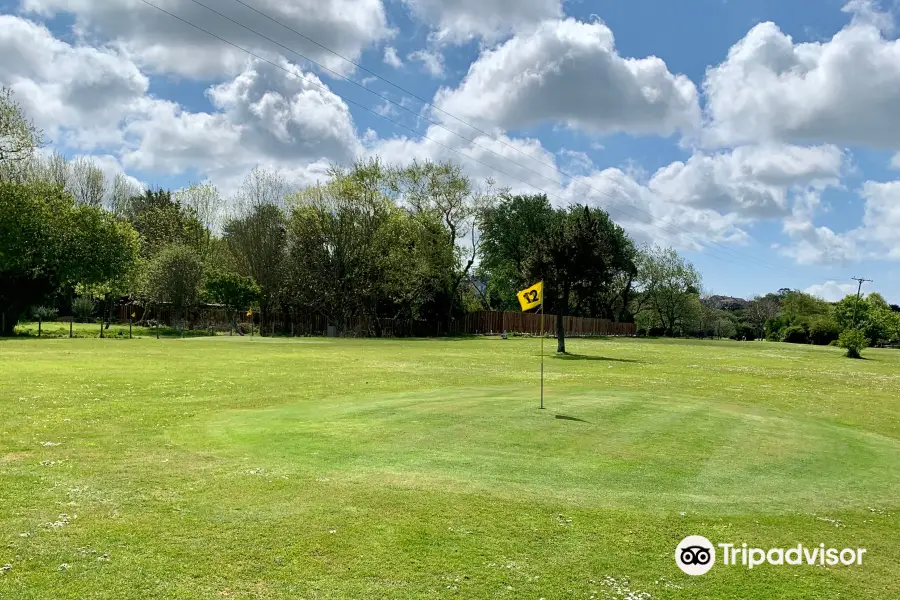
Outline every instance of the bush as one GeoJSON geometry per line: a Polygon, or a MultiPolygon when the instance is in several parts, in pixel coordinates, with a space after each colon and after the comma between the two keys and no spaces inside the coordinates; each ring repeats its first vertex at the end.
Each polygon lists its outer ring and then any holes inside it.
{"type": "Polygon", "coordinates": [[[79,296],[72,302],[72,310],[73,314],[80,323],[89,320],[94,310],[95,304],[92,298],[85,296],[79,296]]]}
{"type": "Polygon", "coordinates": [[[805,327],[801,325],[792,325],[781,330],[781,341],[784,342],[798,344],[805,344],[809,343],[809,335],[805,327]]]}
{"type": "Polygon", "coordinates": [[[37,306],[32,308],[32,317],[36,320],[40,320],[44,321],[56,317],[58,311],[54,308],[45,306],[37,306]]]}
{"type": "Polygon", "coordinates": [[[809,330],[809,338],[812,343],[818,345],[828,345],[839,338],[842,329],[834,319],[827,317],[815,319],[810,325],[809,330]]]}
{"type": "Polygon", "coordinates": [[[850,358],[861,358],[861,352],[869,346],[869,341],[864,332],[858,329],[846,329],[840,335],[838,342],[839,347],[847,349],[846,356],[850,358]]]}

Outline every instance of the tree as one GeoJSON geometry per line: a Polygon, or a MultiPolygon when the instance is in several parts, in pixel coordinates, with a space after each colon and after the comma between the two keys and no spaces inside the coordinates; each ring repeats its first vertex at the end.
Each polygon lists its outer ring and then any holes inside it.
{"type": "Polygon", "coordinates": [[[745,314],[747,322],[753,327],[757,338],[761,338],[765,336],[765,324],[771,319],[777,316],[780,309],[780,296],[776,294],[768,294],[764,296],[757,296],[752,299],[747,308],[745,314]]]}
{"type": "Polygon", "coordinates": [[[565,209],[553,209],[545,196],[503,196],[499,202],[486,208],[483,217],[483,260],[478,273],[486,279],[489,294],[498,296],[504,308],[513,308],[516,291],[542,280],[545,285],[545,308],[556,314],[557,352],[565,353],[564,317],[574,312],[584,316],[607,317],[622,313],[636,270],[634,262],[635,250],[633,244],[622,229],[614,223],[604,211],[583,206],[576,206],[565,209]]]}
{"type": "Polygon", "coordinates": [[[309,188],[293,196],[287,231],[286,290],[292,306],[324,315],[331,324],[342,330],[357,317],[370,324],[375,335],[381,335],[379,318],[419,318],[425,313],[432,317],[445,318],[447,307],[452,307],[449,292],[456,265],[454,246],[437,214],[429,210],[406,210],[391,201],[386,171],[375,161],[359,163],[348,169],[333,169],[328,183],[309,188]]]}
{"type": "Polygon", "coordinates": [[[148,272],[148,286],[151,297],[158,302],[171,303],[182,317],[187,309],[196,305],[199,298],[203,275],[203,267],[202,262],[195,249],[182,245],[172,245],[165,248],[151,261],[148,272]]]}
{"type": "Polygon", "coordinates": [[[634,306],[635,315],[643,311],[649,314],[641,319],[646,323],[651,323],[653,328],[658,327],[668,336],[684,333],[699,316],[699,292],[701,285],[701,277],[692,264],[684,260],[674,249],[649,246],[638,252],[636,285],[637,295],[634,306]]]}
{"type": "Polygon", "coordinates": [[[137,250],[137,235],[128,224],[118,222],[99,207],[75,206],[72,197],[54,184],[36,182],[27,184],[0,183],[0,312],[4,314],[2,335],[10,335],[18,319],[30,306],[43,304],[46,298],[64,286],[110,286],[126,277],[133,267],[137,250]]]}
{"type": "Polygon", "coordinates": [[[859,329],[846,329],[841,334],[838,343],[840,347],[847,350],[846,357],[857,359],[862,358],[861,352],[869,346],[869,341],[864,332],[859,329]]]}
{"type": "MultiPolygon", "coordinates": [[[[459,299],[460,284],[469,277],[478,255],[482,238],[477,233],[479,222],[484,213],[483,208],[490,205],[496,197],[492,180],[487,180],[485,190],[477,190],[463,173],[461,167],[449,161],[440,163],[414,161],[411,165],[390,171],[390,186],[411,209],[414,214],[423,214],[440,223],[446,233],[446,241],[457,256],[457,264],[449,284],[448,294],[455,300],[459,299]]],[[[447,307],[448,313],[454,308],[452,304],[447,307]]],[[[377,161],[372,165],[378,169],[377,161]]]]}
{"type": "Polygon", "coordinates": [[[131,178],[122,173],[117,173],[108,191],[108,195],[107,208],[115,215],[121,217],[125,217],[129,199],[142,195],[143,191],[131,178]]]}
{"type": "Polygon", "coordinates": [[[285,247],[286,224],[285,215],[279,207],[271,205],[263,205],[252,208],[249,214],[242,218],[231,220],[225,227],[225,238],[229,251],[240,274],[251,278],[259,284],[261,290],[260,305],[260,315],[263,322],[268,317],[272,308],[276,305],[283,281],[283,273],[282,269],[285,247]]]}
{"type": "Polygon", "coordinates": [[[70,175],[68,179],[68,189],[74,198],[77,204],[89,206],[101,206],[107,194],[106,180],[103,171],[89,159],[84,157],[80,157],[69,163],[70,175]]]}
{"type": "Polygon", "coordinates": [[[31,159],[35,150],[44,144],[43,132],[35,126],[34,122],[28,118],[20,104],[15,100],[12,89],[7,87],[0,87],[0,181],[17,180],[19,171],[31,159]]]}
{"type": "Polygon", "coordinates": [[[206,231],[191,209],[183,206],[167,190],[146,190],[142,195],[131,197],[122,209],[123,216],[129,220],[141,236],[141,256],[149,260],[156,256],[162,249],[170,245],[179,245],[188,246],[201,254],[208,246],[208,239],[206,231]]]}
{"type": "Polygon", "coordinates": [[[716,308],[716,303],[713,297],[709,294],[704,293],[698,298],[699,304],[699,308],[695,311],[697,316],[698,333],[701,337],[724,338],[734,338],[737,334],[738,330],[736,318],[728,311],[716,308]]]}
{"type": "Polygon", "coordinates": [[[93,296],[101,301],[107,329],[110,325],[114,303],[124,296],[131,295],[137,288],[136,276],[140,245],[137,232],[126,222],[119,221],[110,213],[97,206],[82,205],[74,207],[71,217],[71,225],[75,233],[71,241],[67,258],[71,264],[69,280],[63,283],[73,286],[78,293],[93,296]]]}
{"type": "Polygon", "coordinates": [[[537,240],[534,253],[529,262],[529,269],[534,277],[545,281],[545,292],[550,291],[556,317],[557,353],[566,353],[564,317],[570,314],[570,303],[573,296],[584,304],[590,304],[590,297],[602,294],[616,275],[623,272],[636,273],[636,268],[629,255],[630,241],[621,229],[611,221],[604,211],[583,206],[575,206],[568,209],[554,211],[548,232],[537,240]]]}
{"type": "Polygon", "coordinates": [[[202,184],[193,184],[188,187],[178,191],[174,196],[175,202],[186,209],[190,210],[193,216],[202,224],[206,231],[206,241],[208,246],[217,227],[222,213],[223,203],[217,188],[209,183],[202,184]]]}
{"type": "Polygon", "coordinates": [[[247,177],[233,200],[237,214],[227,221],[224,228],[224,238],[238,273],[253,279],[261,287],[260,308],[261,318],[264,322],[273,307],[277,305],[283,282],[283,264],[285,253],[286,217],[283,208],[288,187],[282,177],[276,173],[256,168],[247,177]]]}
{"type": "Polygon", "coordinates": [[[835,318],[841,329],[859,329],[874,344],[884,341],[888,341],[893,338],[894,323],[896,318],[890,307],[879,294],[871,294],[867,297],[857,299],[856,295],[849,295],[834,305],[835,318]]]}
{"type": "Polygon", "coordinates": [[[206,278],[205,285],[206,296],[212,301],[224,305],[228,311],[232,321],[232,327],[236,329],[236,317],[238,313],[251,307],[259,301],[261,291],[259,287],[251,278],[242,276],[231,272],[220,272],[212,274],[206,278]]]}
{"type": "Polygon", "coordinates": [[[820,345],[828,345],[839,339],[841,328],[833,315],[826,315],[813,318],[809,324],[809,339],[813,344],[820,345]]]}
{"type": "Polygon", "coordinates": [[[533,275],[529,270],[536,241],[545,234],[552,218],[553,210],[545,195],[502,196],[499,201],[483,208],[481,218],[481,260],[478,270],[478,277],[486,281],[486,293],[490,307],[502,310],[518,310],[516,292],[536,282],[530,280],[533,275]]]}

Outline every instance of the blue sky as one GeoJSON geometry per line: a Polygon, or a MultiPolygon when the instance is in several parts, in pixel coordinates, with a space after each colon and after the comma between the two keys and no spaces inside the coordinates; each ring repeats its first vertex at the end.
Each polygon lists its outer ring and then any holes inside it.
{"type": "Polygon", "coordinates": [[[710,292],[745,297],[790,286],[835,299],[852,288],[851,276],[868,276],[890,301],[900,303],[900,251],[890,231],[900,220],[900,176],[890,163],[900,148],[890,140],[900,127],[900,60],[891,6],[869,0],[698,0],[681,4],[665,1],[455,0],[339,0],[325,9],[314,0],[242,0],[402,87],[397,90],[230,0],[209,5],[418,113],[387,107],[382,99],[214,15],[189,0],[153,0],[158,5],[280,64],[287,72],[256,60],[143,4],[126,1],[1,0],[0,51],[17,58],[0,66],[0,83],[11,86],[63,154],[94,156],[110,175],[121,170],[141,182],[175,188],[207,178],[228,196],[255,165],[279,170],[296,186],[320,179],[327,164],[376,154],[391,162],[453,158],[478,182],[491,175],[516,191],[546,190],[559,204],[586,202],[605,208],[640,240],[675,245],[699,267],[710,292]],[[428,118],[472,140],[478,132],[412,99],[413,93],[489,133],[474,145],[428,123],[428,118]],[[462,153],[445,150],[352,103],[381,113],[462,153]],[[513,181],[463,157],[470,154],[527,182],[513,181]],[[583,176],[575,180],[546,165],[583,176]],[[540,178],[514,162],[549,176],[540,178]]]}

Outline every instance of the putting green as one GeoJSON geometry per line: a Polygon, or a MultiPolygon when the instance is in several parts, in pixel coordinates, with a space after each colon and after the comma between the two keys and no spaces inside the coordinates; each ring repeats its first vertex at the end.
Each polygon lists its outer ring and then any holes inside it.
{"type": "Polygon", "coordinates": [[[547,356],[546,410],[538,410],[538,340],[273,340],[220,337],[177,340],[0,340],[0,568],[0,598],[628,598],[900,598],[895,566],[900,554],[897,511],[900,506],[900,352],[869,350],[866,361],[848,361],[835,349],[759,343],[573,339],[570,357],[547,356]],[[677,542],[689,534],[766,548],[814,545],[867,548],[865,563],[854,567],[719,567],[700,578],[683,575],[672,558],[677,542]]]}

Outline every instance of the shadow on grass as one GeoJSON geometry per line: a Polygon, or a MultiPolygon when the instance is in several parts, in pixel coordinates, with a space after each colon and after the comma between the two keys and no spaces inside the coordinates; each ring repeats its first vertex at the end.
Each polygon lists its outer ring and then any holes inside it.
{"type": "Polygon", "coordinates": [[[633,363],[642,364],[642,361],[630,359],[624,359],[600,356],[571,354],[569,353],[560,354],[558,353],[551,356],[556,360],[571,361],[599,361],[610,362],[633,363]]]}
{"type": "Polygon", "coordinates": [[[562,420],[579,422],[584,423],[590,423],[583,419],[575,417],[564,415],[556,414],[554,419],[562,420]]]}

